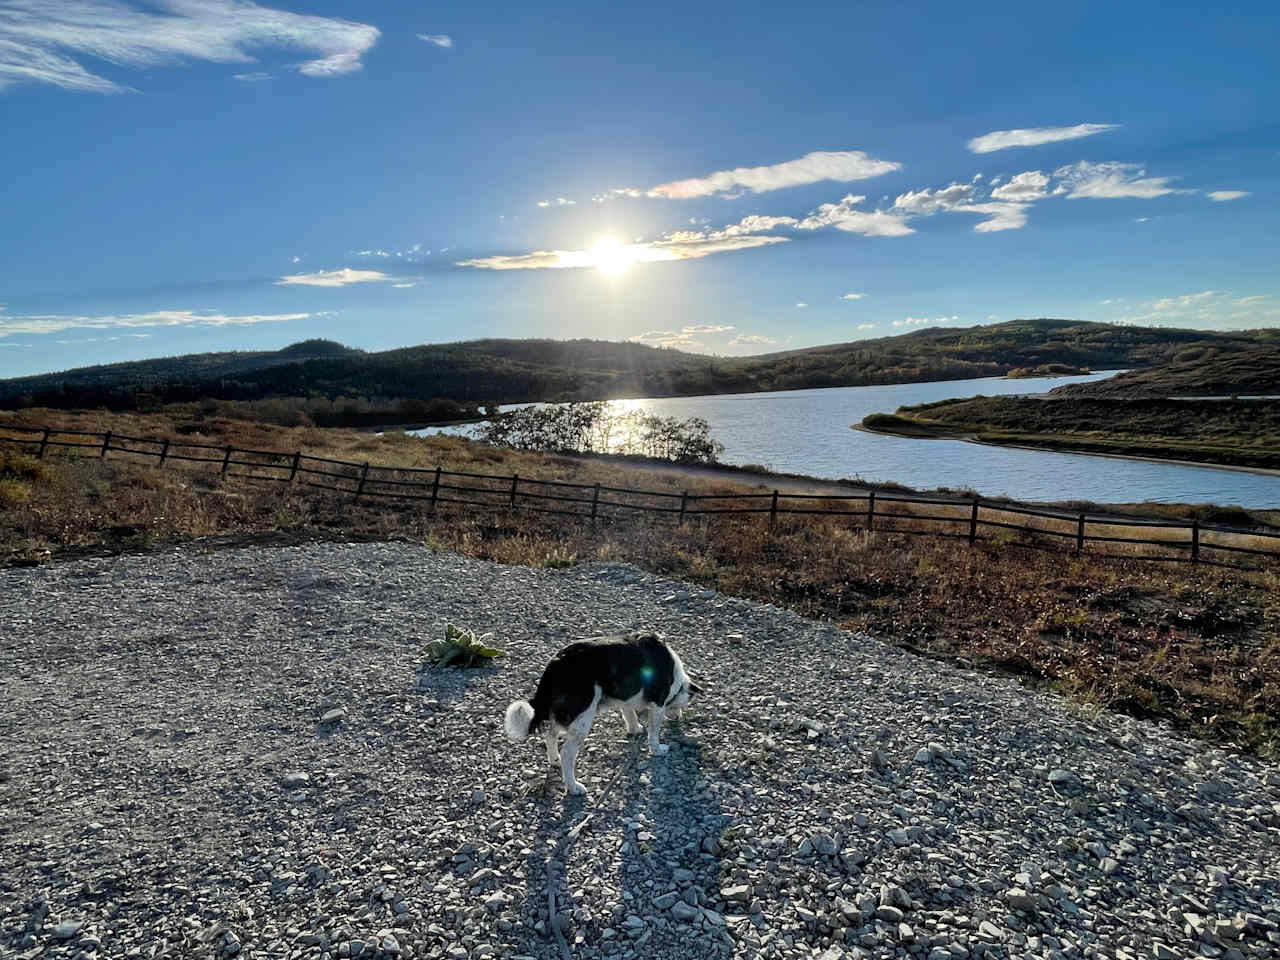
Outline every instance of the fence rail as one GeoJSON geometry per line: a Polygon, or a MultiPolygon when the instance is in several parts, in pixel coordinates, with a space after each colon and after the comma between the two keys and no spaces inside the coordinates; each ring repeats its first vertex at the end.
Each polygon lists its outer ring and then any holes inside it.
{"type": "Polygon", "coordinates": [[[0,445],[15,446],[42,459],[54,450],[102,459],[112,454],[157,460],[160,467],[171,461],[217,465],[223,476],[271,481],[347,494],[355,501],[396,499],[424,504],[434,514],[441,505],[461,505],[571,516],[594,522],[658,514],[683,522],[690,519],[767,515],[771,524],[784,515],[851,518],[868,531],[964,538],[971,544],[991,538],[980,531],[1012,531],[1051,542],[1074,541],[1074,552],[1083,553],[1089,544],[1122,544],[1171,550],[1150,558],[1196,562],[1222,562],[1214,558],[1246,555],[1280,559],[1280,533],[1215,525],[1052,509],[980,499],[950,499],[869,491],[842,495],[782,492],[714,494],[646,490],[524,477],[405,466],[385,466],[314,456],[298,451],[267,451],[196,442],[0,424],[0,445]],[[1154,537],[1124,534],[1133,531],[1157,532],[1154,537]],[[921,512],[916,507],[943,509],[921,512]]]}

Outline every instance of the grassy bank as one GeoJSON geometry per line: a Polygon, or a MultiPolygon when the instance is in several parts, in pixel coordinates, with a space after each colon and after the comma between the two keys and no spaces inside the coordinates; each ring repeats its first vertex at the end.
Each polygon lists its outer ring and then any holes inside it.
{"type": "Polygon", "coordinates": [[[992,443],[1118,455],[1177,460],[1260,469],[1280,469],[1280,405],[1266,401],[1228,400],[1175,400],[1164,398],[1054,397],[978,397],[898,408],[895,414],[872,414],[861,422],[866,429],[912,437],[964,437],[992,443]]]}
{"type": "MultiPolygon", "coordinates": [[[[45,562],[92,553],[146,550],[195,538],[208,545],[332,538],[402,538],[499,562],[552,566],[617,559],[734,595],[770,602],[854,630],[864,630],[932,656],[1016,673],[1030,682],[1053,685],[1081,702],[1165,720],[1264,753],[1280,751],[1280,574],[1148,561],[1136,555],[1116,560],[1026,549],[1020,534],[1006,530],[971,547],[961,540],[864,531],[854,518],[782,518],[772,530],[764,518],[721,518],[676,526],[669,520],[589,524],[577,519],[504,512],[443,511],[433,519],[414,505],[352,503],[350,497],[220,476],[216,468],[135,464],[122,459],[52,459],[40,461],[8,452],[0,466],[0,556],[11,562],[45,562]]],[[[206,438],[209,442],[387,464],[427,466],[661,490],[730,493],[770,487],[769,478],[691,477],[599,461],[498,450],[452,437],[371,436],[353,431],[276,427],[224,419],[178,422],[161,417],[30,412],[22,419],[61,428],[206,438]]]]}

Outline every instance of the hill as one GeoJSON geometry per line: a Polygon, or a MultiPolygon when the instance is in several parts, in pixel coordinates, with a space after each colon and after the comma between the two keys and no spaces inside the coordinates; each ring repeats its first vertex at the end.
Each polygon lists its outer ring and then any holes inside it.
{"type": "Polygon", "coordinates": [[[0,408],[28,407],[134,409],[192,400],[261,401],[272,398],[377,399],[418,404],[442,398],[470,407],[480,403],[731,393],[977,378],[1053,363],[1093,368],[1154,366],[1208,353],[1221,357],[1256,352],[1263,344],[1280,344],[1275,331],[1213,332],[1120,326],[1055,319],[1035,319],[963,328],[933,328],[893,337],[829,345],[742,358],[722,358],[599,340],[493,339],[420,346],[370,353],[322,340],[306,341],[278,351],[201,354],[92,367],[0,381],[0,408]]]}
{"type": "Polygon", "coordinates": [[[1129,371],[1108,379],[1084,384],[1065,385],[1050,391],[1056,396],[1106,396],[1136,398],[1154,397],[1269,396],[1280,394],[1280,344],[1272,347],[1224,355],[1211,355],[1148,369],[1129,371]]]}
{"type": "MultiPolygon", "coordinates": [[[[1104,380],[1056,387],[1043,397],[979,396],[899,408],[894,414],[876,413],[862,420],[865,429],[911,437],[968,437],[991,443],[1167,459],[1275,470],[1280,469],[1280,407],[1273,401],[1241,398],[1280,395],[1280,346],[1261,345],[1224,354],[1214,347],[1183,349],[1174,363],[1128,372],[1104,380]]],[[[1265,344],[1270,332],[1258,331],[1258,339],[1265,344]]]]}

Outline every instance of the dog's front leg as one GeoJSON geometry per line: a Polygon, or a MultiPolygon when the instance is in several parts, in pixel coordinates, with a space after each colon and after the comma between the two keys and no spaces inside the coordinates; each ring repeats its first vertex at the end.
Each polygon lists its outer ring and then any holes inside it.
{"type": "Polygon", "coordinates": [[[558,764],[560,760],[558,745],[558,735],[554,726],[549,720],[544,728],[544,738],[547,754],[548,764],[554,766],[558,764]]]}
{"type": "Polygon", "coordinates": [[[668,753],[669,747],[665,744],[660,743],[660,732],[664,717],[664,707],[655,704],[649,707],[649,747],[651,755],[660,756],[668,753]]]}
{"type": "Polygon", "coordinates": [[[643,732],[643,728],[634,709],[623,707],[621,711],[628,735],[637,735],[643,732]]]}

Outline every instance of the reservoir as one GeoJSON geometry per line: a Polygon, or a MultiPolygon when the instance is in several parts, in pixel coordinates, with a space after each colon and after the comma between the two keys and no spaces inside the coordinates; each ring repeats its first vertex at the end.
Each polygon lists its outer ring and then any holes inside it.
{"type": "Polygon", "coordinates": [[[986,496],[1004,495],[1026,501],[1092,500],[1101,503],[1153,501],[1225,504],[1256,508],[1280,507],[1280,477],[1230,469],[1037,450],[1005,448],[949,439],[917,439],[881,435],[850,429],[870,413],[893,413],[898,407],[960,397],[1043,393],[1055,386],[1109,377],[1112,371],[1074,377],[1011,379],[998,377],[959,381],[817,389],[780,392],[613,401],[618,411],[641,409],[650,414],[678,418],[702,417],[709,423],[712,436],[725,445],[721,460],[730,464],[759,464],[771,470],[827,478],[901,483],[918,489],[967,488],[986,496]]]}

